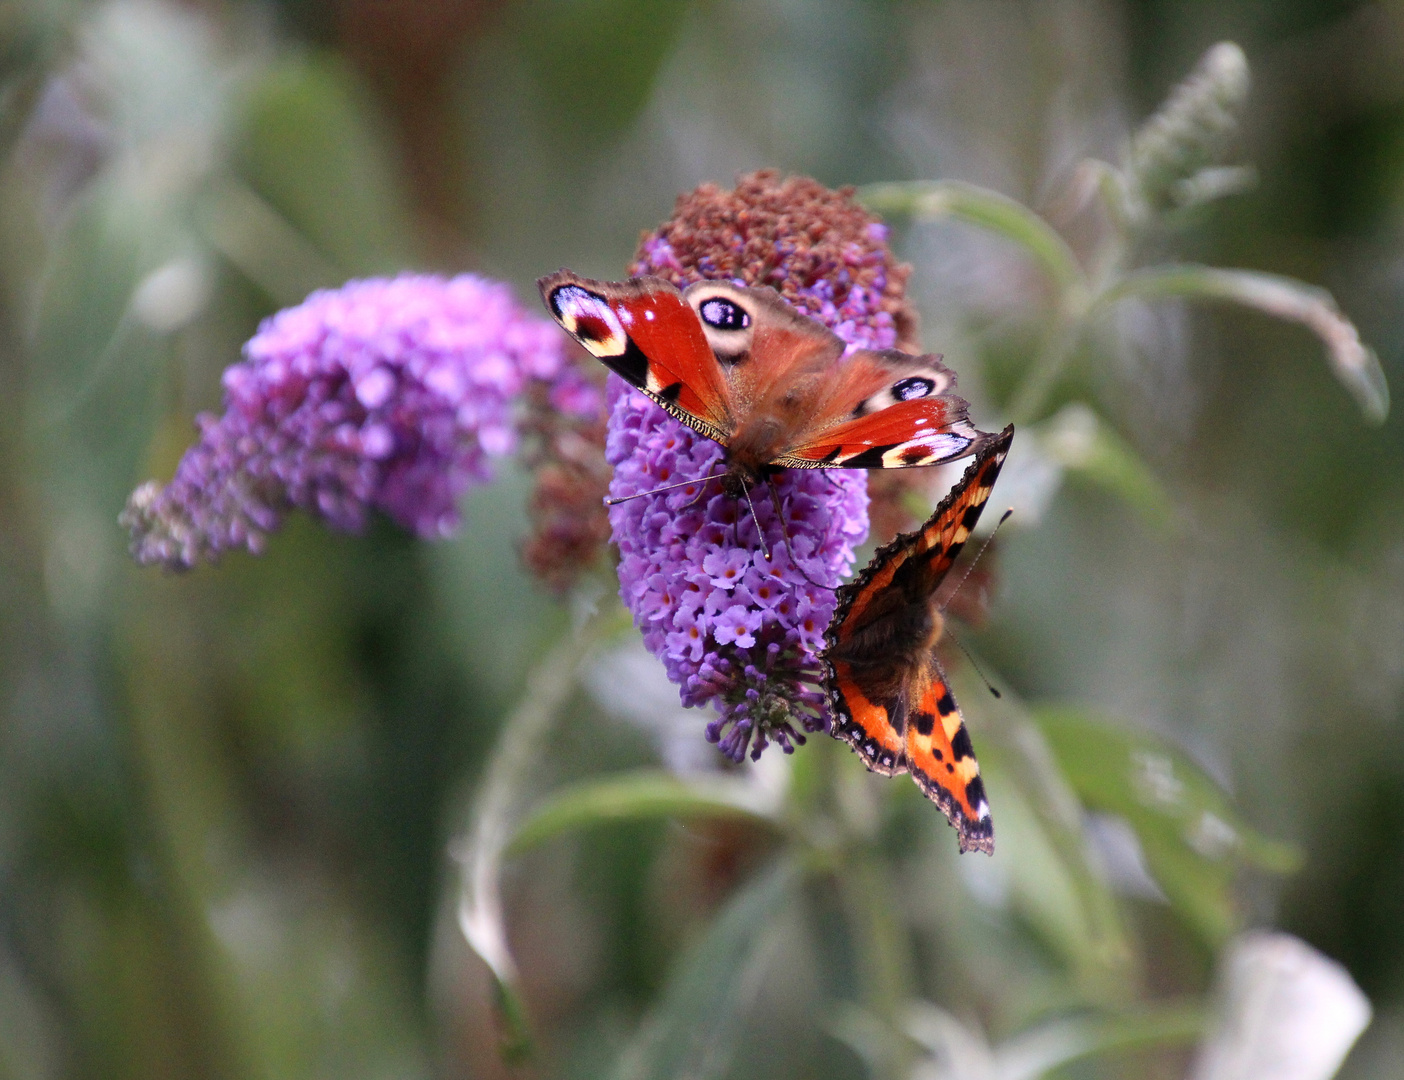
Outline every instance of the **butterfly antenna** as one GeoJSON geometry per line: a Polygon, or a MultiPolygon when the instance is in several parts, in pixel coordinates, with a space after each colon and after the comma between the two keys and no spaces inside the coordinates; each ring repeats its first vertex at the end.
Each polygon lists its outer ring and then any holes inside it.
{"type": "Polygon", "coordinates": [[[946,631],[962,652],[993,697],[1000,700],[1003,694],[990,682],[969,650],[954,632],[946,631]]]}
{"type": "MultiPolygon", "coordinates": [[[[1012,514],[1013,510],[1009,508],[1004,513],[967,567],[956,587],[948,596],[944,606],[948,606],[964,585],[975,567],[993,540],[996,532],[1012,514]]],[[[997,699],[1003,696],[984,674],[978,663],[970,651],[952,630],[949,635],[959,648],[992,695],[997,699]]]]}
{"type": "Polygon", "coordinates": [[[1013,513],[1012,506],[1005,511],[988,537],[984,541],[974,557],[970,561],[955,588],[948,594],[945,602],[942,606],[942,610],[949,606],[953,599],[960,591],[994,538],[998,530],[1013,513]]]}
{"type": "Polygon", "coordinates": [[[777,521],[781,522],[782,534],[782,540],[790,563],[808,583],[817,588],[832,588],[832,586],[826,586],[814,581],[807,574],[794,555],[789,542],[788,529],[785,524],[782,507],[772,478],[768,485],[777,521]]]}
{"type": "Polygon", "coordinates": [[[693,479],[663,486],[621,497],[606,497],[603,502],[607,506],[615,506],[633,499],[687,486],[694,483],[704,484],[710,481],[725,476],[724,472],[697,479],[693,479]]]}
{"type": "Polygon", "coordinates": [[[771,554],[761,527],[750,495],[750,491],[743,482],[741,486],[744,497],[757,531],[758,542],[767,561],[771,561],[771,554]]]}

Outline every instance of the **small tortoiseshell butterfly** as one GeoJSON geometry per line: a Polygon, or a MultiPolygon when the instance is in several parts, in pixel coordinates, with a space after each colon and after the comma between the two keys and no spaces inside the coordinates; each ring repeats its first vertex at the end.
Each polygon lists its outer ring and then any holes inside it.
{"type": "Polygon", "coordinates": [[[897,350],[857,350],[841,362],[846,344],[820,323],[797,313],[771,288],[745,288],[719,281],[700,281],[681,291],[661,278],[641,277],[622,282],[598,282],[561,270],[538,281],[546,306],[558,323],[592,354],[683,423],[726,448],[728,465],[722,483],[735,495],[781,468],[902,468],[937,464],[972,454],[995,437],[975,430],[967,418],[967,401],[954,394],[955,376],[935,355],[910,355],[897,350]]]}
{"type": "Polygon", "coordinates": [[[837,606],[827,633],[825,659],[835,736],[849,743],[872,771],[888,776],[908,771],[922,791],[941,808],[958,833],[961,852],[976,849],[992,855],[994,841],[991,817],[970,737],[934,652],[943,630],[943,616],[934,596],[977,522],[1006,457],[1013,435],[1012,424],[980,450],[960,481],[921,529],[901,535],[879,550],[860,576],[837,590],[837,606]]]}

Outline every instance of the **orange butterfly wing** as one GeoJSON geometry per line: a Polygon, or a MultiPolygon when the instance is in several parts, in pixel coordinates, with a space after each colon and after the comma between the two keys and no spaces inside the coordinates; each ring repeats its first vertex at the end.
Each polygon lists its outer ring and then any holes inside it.
{"type": "Polygon", "coordinates": [[[1013,434],[1012,426],[984,445],[962,478],[921,529],[900,536],[880,550],[858,578],[838,590],[838,604],[828,632],[825,657],[835,736],[851,744],[871,770],[888,775],[907,770],[924,793],[940,807],[959,834],[961,850],[993,851],[993,827],[969,734],[933,652],[941,631],[941,618],[933,597],[976,524],[1004,462],[1013,434]]]}
{"type": "Polygon", "coordinates": [[[937,804],[957,831],[961,851],[980,850],[992,855],[994,839],[991,815],[971,740],[958,707],[933,658],[924,678],[913,678],[909,684],[910,700],[904,739],[907,770],[926,796],[937,804]]]}
{"type": "MultiPolygon", "coordinates": [[[[854,667],[841,660],[831,659],[829,682],[831,695],[844,704],[834,709],[834,735],[846,742],[857,752],[871,771],[890,776],[906,772],[904,743],[900,732],[893,723],[886,704],[869,700],[865,679],[855,673],[854,667]]],[[[887,695],[875,694],[879,699],[887,695]]]]}

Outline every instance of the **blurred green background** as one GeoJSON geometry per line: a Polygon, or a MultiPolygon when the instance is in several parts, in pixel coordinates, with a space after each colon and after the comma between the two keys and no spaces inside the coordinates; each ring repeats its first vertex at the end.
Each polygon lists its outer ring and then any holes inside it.
{"type": "MultiPolygon", "coordinates": [[[[1328,287],[1404,387],[1404,4],[1303,0],[984,2],[980,0],[288,0],[284,3],[12,0],[0,8],[0,365],[0,1077],[859,1076],[909,1068],[868,1051],[894,1000],[920,1000],[996,1043],[1051,1019],[1150,1017],[1115,1048],[1057,1065],[1057,1076],[1181,1077],[1224,942],[1243,926],[1280,926],[1345,965],[1376,1011],[1341,1076],[1396,1077],[1404,1060],[1404,423],[1369,424],[1306,331],[1233,308],[1124,305],[1048,406],[1089,402],[1117,449],[1154,479],[1153,512],[1072,468],[1061,487],[1026,460],[1021,510],[997,549],[991,620],[971,637],[1018,716],[1002,720],[975,683],[959,680],[1007,851],[957,860],[953,834],[907,782],[872,780],[838,744],[814,742],[745,782],[789,784],[789,815],[841,819],[856,837],[832,879],[784,857],[805,847],[745,816],[649,817],[559,833],[507,861],[502,884],[533,1052],[504,1064],[489,974],[458,933],[459,844],[500,728],[572,614],[518,568],[528,478],[510,470],[468,498],[462,535],[430,546],[380,521],[365,537],[340,536],[296,515],[264,554],[174,577],[130,565],[116,517],[137,482],[170,476],[199,410],[219,408],[219,375],[266,314],[351,277],[420,268],[510,279],[529,305],[536,276],[561,266],[613,279],[683,190],[765,166],[839,185],[936,178],[972,181],[1033,206],[1080,243],[1060,200],[1082,157],[1117,160],[1128,137],[1216,40],[1238,41],[1255,76],[1233,160],[1256,167],[1258,184],[1138,236],[1136,255],[1269,270],[1328,287]],[[1195,854],[1098,768],[1115,756],[1169,763],[1242,837],[1241,859],[1195,854]],[[1074,823],[1060,834],[1019,766],[1020,731],[1038,731],[1074,823]]],[[[893,218],[922,312],[924,346],[947,354],[984,428],[996,430],[1043,327],[1048,295],[1011,245],[967,226],[893,218]]],[[[525,795],[661,764],[704,775],[717,761],[624,635],[573,690],[531,764],[525,795]],[[635,678],[634,719],[599,683],[635,678]]],[[[945,1075],[984,1075],[948,1056],[945,1075]]]]}

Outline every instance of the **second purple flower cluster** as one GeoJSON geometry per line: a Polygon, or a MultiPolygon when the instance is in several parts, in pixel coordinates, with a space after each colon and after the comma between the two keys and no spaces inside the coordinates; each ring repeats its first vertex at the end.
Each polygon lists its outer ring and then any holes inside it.
{"type": "Polygon", "coordinates": [[[549,384],[552,405],[566,413],[598,414],[600,392],[565,361],[564,342],[552,324],[519,308],[507,286],[470,275],[448,278],[409,276],[359,281],[318,293],[267,320],[246,346],[244,360],[225,371],[226,412],[198,417],[200,440],[185,454],[170,485],[147,484],[135,491],[122,518],[133,535],[133,555],[141,562],[185,569],[235,547],[257,552],[288,508],[298,507],[319,515],[336,528],[357,532],[376,509],[422,537],[446,537],[458,523],[457,501],[470,484],[487,479],[491,460],[511,453],[517,445],[516,401],[531,381],[549,384]]]}

